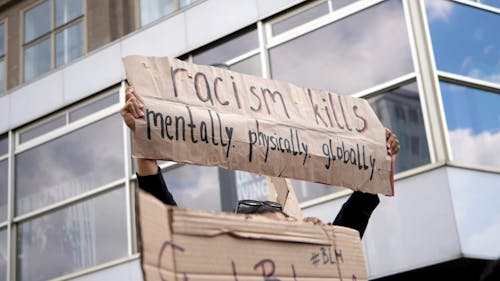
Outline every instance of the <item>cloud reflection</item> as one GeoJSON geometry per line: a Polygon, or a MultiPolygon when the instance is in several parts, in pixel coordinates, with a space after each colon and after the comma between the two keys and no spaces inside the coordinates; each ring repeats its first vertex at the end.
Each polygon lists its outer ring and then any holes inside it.
{"type": "Polygon", "coordinates": [[[451,147],[452,145],[453,158],[455,161],[470,164],[475,164],[495,167],[500,169],[500,153],[494,153],[500,146],[500,131],[495,133],[484,131],[476,135],[473,134],[471,128],[465,129],[457,129],[449,132],[451,147]]]}

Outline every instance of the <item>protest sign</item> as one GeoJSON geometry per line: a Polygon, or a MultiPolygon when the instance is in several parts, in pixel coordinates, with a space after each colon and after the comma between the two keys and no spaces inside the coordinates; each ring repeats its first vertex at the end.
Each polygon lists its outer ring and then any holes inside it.
{"type": "Polygon", "coordinates": [[[367,192],[393,195],[393,171],[391,159],[387,154],[384,128],[370,107],[366,100],[332,93],[327,91],[299,87],[289,83],[256,77],[214,67],[193,64],[167,57],[129,56],[123,59],[127,79],[133,87],[136,95],[144,105],[144,118],[136,120],[133,153],[134,157],[169,160],[200,165],[217,166],[272,176],[292,178],[344,187],[367,192]]]}

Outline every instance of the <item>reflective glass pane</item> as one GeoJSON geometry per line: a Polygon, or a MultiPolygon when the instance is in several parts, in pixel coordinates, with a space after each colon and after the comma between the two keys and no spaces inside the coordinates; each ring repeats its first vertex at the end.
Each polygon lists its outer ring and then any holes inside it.
{"type": "Polygon", "coordinates": [[[5,51],[4,47],[5,45],[5,33],[5,26],[2,22],[2,24],[0,24],[0,55],[4,55],[5,51]]]}
{"type": "Polygon", "coordinates": [[[355,2],[359,0],[330,0],[331,4],[332,2],[332,7],[334,10],[339,9],[355,2]]]}
{"type": "Polygon", "coordinates": [[[320,17],[329,13],[329,9],[328,2],[324,2],[319,4],[312,7],[308,7],[308,8],[298,13],[272,24],[272,34],[277,35],[298,26],[320,17]]]}
{"type": "Polygon", "coordinates": [[[296,196],[299,202],[303,202],[334,193],[345,189],[341,187],[338,187],[317,183],[296,180],[292,180],[292,185],[294,189],[296,196]]]}
{"type": "Polygon", "coordinates": [[[395,172],[399,172],[420,166],[424,164],[430,163],[430,158],[425,128],[423,117],[420,105],[419,93],[416,82],[415,82],[370,98],[369,97],[368,101],[382,123],[386,127],[396,134],[400,142],[401,149],[397,157],[395,165],[395,172]]]}
{"type": "Polygon", "coordinates": [[[50,1],[46,0],[40,4],[28,10],[24,14],[24,43],[27,43],[40,36],[50,31],[51,27],[50,10],[50,1]]]}
{"type": "Polygon", "coordinates": [[[26,48],[24,51],[24,77],[25,81],[29,81],[50,70],[51,68],[51,55],[50,38],[48,38],[30,47],[26,48]]]}
{"type": "Polygon", "coordinates": [[[19,134],[19,142],[22,143],[32,139],[40,136],[53,130],[63,126],[66,124],[66,119],[65,115],[62,115],[54,119],[47,121],[28,130],[19,134]]]}
{"type": "Polygon", "coordinates": [[[56,34],[56,67],[70,62],[75,59],[79,57],[83,54],[83,22],[79,23],[71,26],[56,34]]]}
{"type": "Polygon", "coordinates": [[[499,8],[500,8],[500,0],[481,0],[480,2],[484,4],[499,8]]]}
{"type": "Polygon", "coordinates": [[[209,167],[190,165],[185,165],[163,173],[167,185],[178,205],[187,208],[221,211],[220,193],[218,171],[218,167],[209,167]]]}
{"type": "Polygon", "coordinates": [[[463,75],[496,83],[500,83],[500,35],[499,31],[500,21],[500,15],[466,5],[450,1],[440,0],[426,1],[426,9],[435,57],[436,63],[438,69],[463,75]]]}
{"type": "Polygon", "coordinates": [[[74,110],[69,113],[69,116],[70,122],[73,122],[89,115],[98,111],[106,108],[112,105],[119,103],[119,94],[117,93],[113,93],[115,94],[112,94],[97,100],[89,104],[74,110]]]}
{"type": "Polygon", "coordinates": [[[83,14],[83,5],[82,0],[55,0],[55,23],[57,27],[70,21],[78,17],[83,14]]]}
{"type": "Polygon", "coordinates": [[[461,162],[468,164],[476,164],[500,168],[500,153],[497,153],[500,146],[500,94],[493,93],[467,87],[441,82],[441,92],[449,134],[451,148],[454,161],[461,162]]]}
{"type": "Polygon", "coordinates": [[[140,0],[141,20],[141,25],[145,25],[163,16],[171,13],[176,10],[176,4],[174,0],[140,0]]]}
{"type": "Polygon", "coordinates": [[[8,153],[8,134],[6,133],[7,134],[0,135],[0,156],[8,153]]]}
{"type": "Polygon", "coordinates": [[[6,229],[2,229],[1,231],[0,229],[0,280],[5,281],[7,280],[7,233],[6,229]]]}
{"type": "Polygon", "coordinates": [[[193,62],[197,64],[208,65],[225,63],[229,60],[239,56],[253,50],[257,49],[259,45],[257,30],[253,29],[240,34],[239,34],[234,37],[225,38],[221,43],[217,43],[216,45],[205,50],[197,53],[193,55],[193,62]]]}
{"type": "Polygon", "coordinates": [[[260,76],[262,76],[262,71],[261,66],[260,55],[255,55],[246,59],[233,64],[229,66],[230,70],[234,71],[251,75],[260,76]]]}
{"type": "Polygon", "coordinates": [[[50,141],[16,155],[15,163],[16,205],[16,214],[19,215],[60,201],[93,189],[124,177],[123,159],[122,120],[117,114],[50,141]]]}
{"type": "Polygon", "coordinates": [[[0,96],[4,94],[5,90],[5,64],[4,60],[0,60],[0,96]]]}
{"type": "Polygon", "coordinates": [[[116,259],[127,255],[126,201],[124,188],[120,188],[96,197],[19,224],[17,232],[17,280],[24,281],[31,281],[46,280],[116,259]]]}
{"type": "MultiPolygon", "coordinates": [[[[237,192],[237,200],[251,199],[256,200],[267,200],[268,196],[268,190],[267,177],[256,174],[240,171],[234,171],[235,175],[235,179],[237,192]]],[[[233,202],[233,206],[235,206],[237,202],[233,202]]]]}
{"type": "Polygon", "coordinates": [[[184,7],[196,1],[197,0],[180,0],[179,5],[180,3],[180,7],[184,7]]]}
{"type": "Polygon", "coordinates": [[[330,90],[342,94],[350,94],[395,78],[413,71],[413,67],[402,2],[393,0],[384,2],[341,20],[328,25],[280,45],[271,49],[270,54],[272,77],[279,80],[287,81],[306,87],[330,90]]]}
{"type": "Polygon", "coordinates": [[[7,211],[8,203],[8,163],[7,159],[0,161],[0,222],[3,222],[7,220],[8,210],[7,211]]]}

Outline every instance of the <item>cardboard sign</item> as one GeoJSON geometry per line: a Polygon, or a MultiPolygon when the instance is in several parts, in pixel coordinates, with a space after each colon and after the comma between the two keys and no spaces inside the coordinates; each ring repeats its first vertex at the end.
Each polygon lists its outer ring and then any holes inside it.
{"type": "Polygon", "coordinates": [[[139,226],[141,261],[144,281],[156,281],[279,281],[364,280],[368,279],[359,233],[355,230],[343,227],[328,225],[315,225],[298,221],[284,221],[268,218],[261,215],[240,215],[183,209],[165,205],[151,195],[138,188],[137,210],[139,226]]]}
{"type": "Polygon", "coordinates": [[[372,193],[393,194],[393,172],[390,158],[387,154],[384,128],[365,99],[338,95],[325,91],[299,87],[291,84],[242,74],[214,67],[191,64],[173,58],[130,56],[123,59],[126,75],[137,96],[144,104],[145,117],[136,121],[133,152],[134,157],[169,160],[207,166],[218,166],[272,176],[291,178],[340,186],[372,193]]]}

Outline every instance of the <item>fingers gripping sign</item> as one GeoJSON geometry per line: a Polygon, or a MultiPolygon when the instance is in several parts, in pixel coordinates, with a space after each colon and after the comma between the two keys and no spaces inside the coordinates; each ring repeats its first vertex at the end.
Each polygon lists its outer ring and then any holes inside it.
{"type": "Polygon", "coordinates": [[[128,86],[125,93],[125,104],[122,108],[120,112],[124,121],[129,128],[135,133],[135,119],[143,118],[144,116],[143,110],[142,110],[144,106],[142,102],[135,96],[133,87],[128,86]]]}

